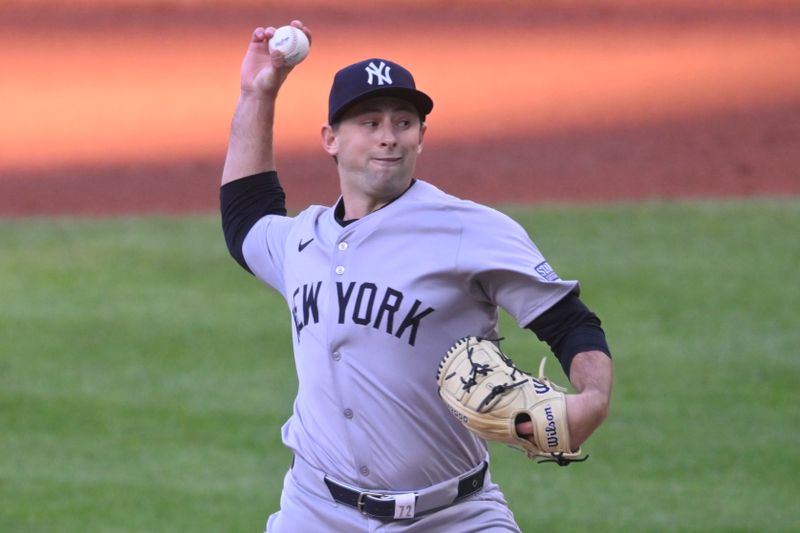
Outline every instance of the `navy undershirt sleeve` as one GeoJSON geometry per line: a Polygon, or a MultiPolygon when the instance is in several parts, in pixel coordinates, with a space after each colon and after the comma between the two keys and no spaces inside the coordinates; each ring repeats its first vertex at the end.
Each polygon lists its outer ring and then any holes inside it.
{"type": "Polygon", "coordinates": [[[243,243],[249,231],[257,221],[267,215],[275,215],[286,216],[287,212],[285,206],[285,194],[279,182],[276,171],[269,171],[235,180],[224,185],[220,189],[220,206],[223,232],[228,249],[233,258],[246,270],[252,273],[245,261],[242,250],[243,243]]]}
{"type": "Polygon", "coordinates": [[[573,292],[565,297],[525,327],[534,332],[539,339],[547,343],[558,359],[567,377],[573,359],[578,353],[595,350],[602,352],[611,357],[611,353],[600,320],[573,292]]]}

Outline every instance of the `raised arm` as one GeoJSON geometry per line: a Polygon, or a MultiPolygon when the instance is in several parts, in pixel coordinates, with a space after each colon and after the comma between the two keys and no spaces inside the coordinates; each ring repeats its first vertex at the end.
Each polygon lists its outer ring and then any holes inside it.
{"type": "MultiPolygon", "coordinates": [[[[268,41],[276,31],[274,27],[259,27],[254,30],[241,67],[241,93],[232,122],[229,144],[222,176],[222,185],[243,177],[275,169],[273,146],[273,131],[275,104],[279,90],[293,67],[285,66],[281,52],[268,53],[268,41]]],[[[311,39],[310,30],[298,19],[290,24],[299,28],[311,39]]]]}

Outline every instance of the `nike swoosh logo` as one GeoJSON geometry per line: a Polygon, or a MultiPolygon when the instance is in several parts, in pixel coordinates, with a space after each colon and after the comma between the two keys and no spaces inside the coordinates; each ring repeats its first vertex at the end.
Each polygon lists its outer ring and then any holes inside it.
{"type": "Polygon", "coordinates": [[[298,245],[298,252],[302,252],[314,239],[315,238],[311,238],[311,239],[305,242],[306,243],[302,242],[302,238],[298,245]]]}

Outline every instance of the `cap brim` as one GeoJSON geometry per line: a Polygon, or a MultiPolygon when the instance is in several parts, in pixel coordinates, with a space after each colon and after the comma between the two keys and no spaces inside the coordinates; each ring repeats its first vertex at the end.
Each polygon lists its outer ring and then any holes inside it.
{"type": "Polygon", "coordinates": [[[432,111],[433,105],[433,101],[427,94],[415,89],[396,87],[388,87],[386,88],[378,88],[357,96],[342,104],[330,118],[330,123],[332,124],[340,120],[343,115],[356,104],[368,99],[383,96],[395,97],[406,101],[412,104],[417,110],[422,120],[432,111]]]}

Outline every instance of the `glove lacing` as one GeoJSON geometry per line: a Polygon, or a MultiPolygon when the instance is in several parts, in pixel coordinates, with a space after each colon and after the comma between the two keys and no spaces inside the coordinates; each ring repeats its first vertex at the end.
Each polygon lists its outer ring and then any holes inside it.
{"type": "MultiPolygon", "coordinates": [[[[471,388],[477,384],[477,377],[488,375],[491,369],[489,365],[480,364],[473,361],[472,356],[474,349],[467,344],[467,356],[471,366],[469,379],[461,378],[464,391],[469,392],[471,388]]],[[[488,395],[485,397],[477,408],[477,412],[481,412],[483,408],[487,406],[499,395],[506,393],[506,392],[527,382],[527,378],[519,381],[494,386],[488,395]]],[[[497,339],[484,339],[497,344],[498,352],[505,364],[512,369],[511,376],[512,380],[516,378],[517,371],[522,373],[514,364],[512,359],[506,356],[499,346],[500,341],[504,339],[502,337],[497,339]]]]}

